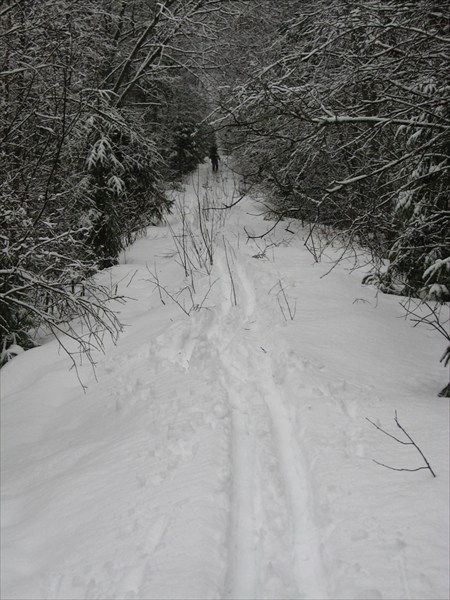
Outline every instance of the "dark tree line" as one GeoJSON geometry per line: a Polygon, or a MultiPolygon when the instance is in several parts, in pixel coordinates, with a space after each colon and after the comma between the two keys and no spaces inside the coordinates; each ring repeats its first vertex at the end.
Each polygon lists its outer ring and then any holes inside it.
{"type": "Polygon", "coordinates": [[[448,2],[406,2],[373,0],[357,3],[342,0],[288,2],[272,28],[273,44],[261,53],[266,62],[238,83],[223,105],[225,121],[234,134],[234,147],[242,160],[244,173],[271,186],[277,198],[274,207],[278,212],[332,227],[373,251],[376,256],[389,259],[389,268],[382,276],[385,287],[443,301],[450,299],[448,135],[450,122],[448,77],[449,21],[448,2]]]}
{"type": "MultiPolygon", "coordinates": [[[[450,41],[450,5],[448,1],[347,0],[278,2],[276,11],[266,2],[267,30],[252,50],[252,66],[243,64],[231,92],[221,99],[222,125],[228,127],[237,162],[248,180],[262,184],[272,193],[272,211],[279,217],[298,217],[310,225],[312,233],[307,244],[317,257],[317,249],[327,243],[341,243],[342,249],[356,256],[370,254],[374,267],[370,280],[377,283],[383,291],[404,296],[406,308],[419,307],[414,317],[436,328],[450,341],[446,306],[450,299],[449,111],[448,56],[450,41]],[[321,245],[316,246],[317,235],[322,238],[321,245]]],[[[241,39],[257,40],[249,18],[241,23],[241,39]]],[[[449,357],[448,349],[443,358],[444,363],[449,357]]]]}
{"type": "Polygon", "coordinates": [[[198,62],[205,41],[211,37],[212,17],[221,3],[210,0],[166,0],[162,2],[138,0],[94,0],[88,3],[78,0],[8,0],[0,7],[0,93],[1,97],[0,136],[1,161],[0,184],[0,334],[3,359],[9,345],[16,343],[26,347],[33,344],[33,333],[42,325],[54,332],[67,331],[67,322],[76,315],[92,329],[107,327],[115,334],[120,326],[107,304],[115,293],[94,283],[92,274],[115,263],[122,248],[140,229],[157,222],[172,205],[165,191],[166,183],[194,168],[206,153],[209,133],[199,125],[210,109],[199,76],[198,62]]]}

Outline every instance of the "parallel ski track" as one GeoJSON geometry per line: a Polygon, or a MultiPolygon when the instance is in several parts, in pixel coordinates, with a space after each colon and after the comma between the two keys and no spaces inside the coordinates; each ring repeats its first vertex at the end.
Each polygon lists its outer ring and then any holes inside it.
{"type": "Polygon", "coordinates": [[[228,533],[228,559],[222,597],[231,599],[282,598],[327,599],[328,595],[318,536],[315,528],[308,473],[301,450],[301,441],[290,420],[286,405],[289,393],[274,381],[274,368],[270,355],[263,352],[260,345],[262,320],[252,277],[248,275],[250,265],[244,252],[235,247],[235,241],[223,238],[223,245],[215,243],[213,277],[219,280],[220,292],[218,304],[209,312],[199,314],[191,321],[187,338],[179,358],[187,369],[198,343],[207,343],[210,349],[209,356],[202,364],[202,376],[217,379],[227,396],[231,415],[230,458],[232,476],[228,533]]]}
{"type": "MultiPolygon", "coordinates": [[[[256,305],[255,290],[241,258],[233,267],[232,272],[237,293],[238,307],[224,301],[222,308],[222,329],[218,337],[221,341],[217,354],[221,359],[222,385],[228,390],[232,417],[232,450],[233,480],[229,540],[229,560],[225,594],[227,598],[248,598],[269,597],[277,591],[264,589],[270,567],[276,556],[264,542],[264,538],[280,541],[282,551],[286,543],[291,545],[282,555],[291,563],[283,566],[291,578],[289,597],[327,598],[325,581],[317,536],[311,512],[307,472],[305,471],[298,441],[287,412],[283,393],[274,382],[270,357],[262,353],[258,341],[258,326],[255,309],[256,305]],[[283,526],[274,523],[270,516],[275,500],[269,493],[270,489],[275,490],[277,506],[286,514],[283,526]],[[266,463],[274,458],[277,468],[270,470],[266,463]]],[[[216,267],[220,273],[225,298],[230,297],[225,288],[229,285],[229,274],[222,260],[216,260],[216,267]]]]}

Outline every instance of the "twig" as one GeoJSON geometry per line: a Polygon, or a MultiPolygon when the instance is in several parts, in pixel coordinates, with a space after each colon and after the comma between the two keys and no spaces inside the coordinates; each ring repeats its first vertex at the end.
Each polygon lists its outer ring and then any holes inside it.
{"type": "Polygon", "coordinates": [[[160,290],[164,291],[171,300],[180,307],[181,310],[188,316],[190,316],[190,311],[186,310],[186,309],[177,299],[173,294],[172,294],[163,286],[156,280],[152,281],[158,288],[160,290]]]}
{"type": "Polygon", "coordinates": [[[133,274],[126,286],[128,288],[132,282],[134,278],[138,271],[137,269],[136,269],[133,274]]]}
{"type": "Polygon", "coordinates": [[[294,305],[294,309],[292,310],[286,294],[284,288],[283,288],[281,280],[278,281],[278,282],[280,289],[280,290],[277,295],[277,299],[280,307],[280,309],[286,321],[287,321],[284,311],[281,304],[280,298],[280,294],[283,296],[289,315],[291,321],[293,321],[295,317],[296,313],[296,302],[294,305]]]}
{"type": "Polygon", "coordinates": [[[243,194],[235,201],[227,205],[228,204],[224,204],[221,206],[213,206],[207,207],[202,210],[206,211],[210,211],[227,210],[234,207],[235,206],[245,198],[247,194],[243,194]]]}
{"type": "Polygon", "coordinates": [[[163,291],[174,303],[178,305],[181,310],[188,316],[190,316],[190,314],[182,304],[178,301],[176,297],[167,290],[167,288],[162,285],[159,280],[158,275],[151,272],[147,265],[147,269],[152,278],[150,280],[158,289],[161,301],[164,305],[166,304],[163,299],[161,291],[163,291]]]}
{"type": "MultiPolygon", "coordinates": [[[[160,299],[163,305],[165,305],[166,304],[163,298],[161,291],[161,287],[159,281],[159,276],[158,278],[156,263],[155,264],[155,273],[150,273],[154,276],[160,299]]],[[[148,271],[148,266],[147,269],[148,271]]]]}
{"type": "Polygon", "coordinates": [[[409,441],[400,440],[400,439],[384,430],[375,423],[366,417],[366,420],[370,423],[377,429],[389,437],[393,439],[397,442],[403,445],[410,445],[414,446],[421,456],[424,461],[426,466],[419,467],[414,469],[402,468],[396,468],[382,463],[373,459],[373,462],[380,465],[392,470],[399,471],[406,471],[413,472],[425,469],[429,470],[434,478],[436,475],[425,456],[419,447],[414,441],[404,428],[398,421],[397,411],[395,411],[395,418],[394,420],[397,426],[403,433],[409,441]]]}
{"type": "Polygon", "coordinates": [[[213,287],[218,280],[219,279],[216,279],[210,284],[208,289],[206,293],[203,298],[203,299],[201,303],[196,305],[195,309],[198,310],[202,310],[200,309],[205,308],[209,310],[209,308],[203,306],[211,291],[213,287]]]}
{"type": "Polygon", "coordinates": [[[223,241],[227,266],[231,283],[232,293],[233,305],[237,307],[237,301],[236,290],[230,264],[229,261],[225,238],[223,235],[223,241]]]}
{"type": "Polygon", "coordinates": [[[244,225],[244,230],[249,240],[250,239],[261,239],[263,238],[274,230],[277,226],[283,219],[283,217],[279,217],[273,226],[269,228],[266,232],[260,235],[251,235],[247,230],[245,226],[244,225]]]}

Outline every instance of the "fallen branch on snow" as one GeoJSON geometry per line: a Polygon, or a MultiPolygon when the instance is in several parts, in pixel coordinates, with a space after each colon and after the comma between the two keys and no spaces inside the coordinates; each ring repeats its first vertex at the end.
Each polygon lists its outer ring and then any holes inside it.
{"type": "Polygon", "coordinates": [[[436,475],[425,456],[419,447],[414,441],[411,437],[406,431],[400,424],[398,420],[397,411],[395,411],[395,422],[398,428],[402,431],[409,441],[401,440],[393,435],[387,432],[372,421],[366,417],[366,420],[370,423],[377,429],[389,437],[390,437],[399,443],[405,445],[413,445],[419,453],[423,459],[426,466],[419,467],[414,469],[402,468],[396,468],[385,464],[380,462],[373,459],[373,463],[374,462],[379,465],[395,471],[406,471],[413,472],[426,469],[430,471],[434,478],[436,475]]]}

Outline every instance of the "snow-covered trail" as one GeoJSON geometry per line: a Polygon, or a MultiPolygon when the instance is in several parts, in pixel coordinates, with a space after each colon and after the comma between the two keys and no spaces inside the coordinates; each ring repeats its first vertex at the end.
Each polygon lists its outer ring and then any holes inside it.
{"type": "Polygon", "coordinates": [[[19,356],[2,370],[2,505],[2,598],[22,598],[447,598],[448,588],[448,405],[434,395],[445,383],[445,372],[437,363],[442,343],[433,332],[411,328],[394,297],[377,297],[373,288],[360,286],[361,272],[350,273],[345,263],[321,280],[331,263],[316,264],[303,245],[304,232],[297,223],[281,223],[266,239],[248,239],[247,233],[261,234],[272,226],[249,197],[226,212],[220,208],[237,200],[239,182],[226,167],[215,177],[204,164],[177,197],[178,207],[167,226],[153,228],[124,253],[122,263],[101,276],[111,278],[130,299],[120,310],[127,326],[118,344],[97,357],[96,379],[86,364],[79,371],[89,390],[84,395],[54,341],[19,356]],[[372,458],[409,469],[421,464],[411,448],[399,447],[365,421],[365,416],[393,432],[393,410],[424,450],[439,475],[434,480],[427,471],[398,473],[373,464],[372,458]],[[199,267],[187,277],[180,263],[199,267]]]}
{"type": "Polygon", "coordinates": [[[191,344],[191,356],[202,356],[202,361],[196,378],[217,378],[222,387],[222,393],[226,400],[226,410],[230,413],[231,469],[230,503],[228,533],[228,559],[224,597],[237,598],[256,598],[281,595],[288,598],[326,598],[326,581],[321,563],[318,542],[308,500],[308,476],[302,469],[298,442],[285,408],[281,394],[273,382],[273,366],[265,351],[258,345],[259,329],[257,303],[252,283],[241,263],[232,274],[238,304],[228,301],[230,280],[223,256],[218,251],[215,262],[221,283],[220,296],[224,299],[216,309],[214,316],[207,315],[200,328],[194,330],[195,344],[191,344]]]}

